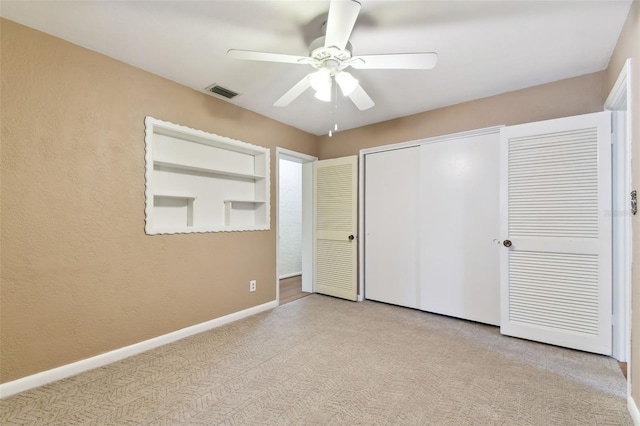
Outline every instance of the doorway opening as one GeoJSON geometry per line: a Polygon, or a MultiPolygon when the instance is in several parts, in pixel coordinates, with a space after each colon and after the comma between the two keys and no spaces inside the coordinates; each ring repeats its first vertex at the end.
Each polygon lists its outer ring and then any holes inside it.
{"type": "Polygon", "coordinates": [[[283,304],[296,300],[313,292],[313,168],[316,157],[311,156],[282,148],[276,148],[276,253],[276,270],[277,274],[276,297],[279,304],[283,304]]]}

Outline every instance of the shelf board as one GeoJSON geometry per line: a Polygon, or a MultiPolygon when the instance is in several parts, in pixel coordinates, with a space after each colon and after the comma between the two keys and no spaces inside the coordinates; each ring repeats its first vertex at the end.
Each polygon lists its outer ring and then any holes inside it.
{"type": "Polygon", "coordinates": [[[158,194],[154,194],[154,197],[166,198],[181,199],[194,200],[197,198],[195,197],[182,195],[178,195],[158,194]]]}
{"type": "Polygon", "coordinates": [[[246,203],[259,204],[263,204],[267,203],[265,201],[251,200],[223,200],[224,203],[246,203]]]}
{"type": "Polygon", "coordinates": [[[256,180],[265,178],[265,176],[261,176],[253,174],[249,174],[225,171],[216,169],[199,167],[193,166],[170,162],[160,161],[154,161],[154,166],[176,169],[177,170],[183,170],[189,172],[194,172],[233,177],[239,178],[256,180]]]}

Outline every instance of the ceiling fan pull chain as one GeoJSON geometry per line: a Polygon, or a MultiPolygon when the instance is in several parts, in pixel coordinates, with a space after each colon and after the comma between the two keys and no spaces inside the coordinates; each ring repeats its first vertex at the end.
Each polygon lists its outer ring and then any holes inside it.
{"type": "Polygon", "coordinates": [[[335,85],[334,83],[334,91],[336,102],[335,100],[334,115],[334,124],[335,122],[334,130],[337,131],[338,131],[337,119],[338,115],[338,88],[337,81],[335,85]]]}
{"type": "Polygon", "coordinates": [[[338,123],[336,123],[336,113],[338,109],[338,86],[335,81],[334,77],[332,75],[331,80],[331,91],[333,92],[331,95],[331,103],[334,104],[329,106],[329,137],[333,136],[333,131],[338,129],[338,123]]]}

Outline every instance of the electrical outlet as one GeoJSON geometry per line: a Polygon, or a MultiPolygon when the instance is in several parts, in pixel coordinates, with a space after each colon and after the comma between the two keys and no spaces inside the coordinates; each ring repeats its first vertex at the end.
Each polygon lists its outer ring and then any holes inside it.
{"type": "Polygon", "coordinates": [[[256,280],[251,280],[250,283],[250,287],[249,285],[250,291],[251,292],[255,292],[256,290],[256,280]]]}

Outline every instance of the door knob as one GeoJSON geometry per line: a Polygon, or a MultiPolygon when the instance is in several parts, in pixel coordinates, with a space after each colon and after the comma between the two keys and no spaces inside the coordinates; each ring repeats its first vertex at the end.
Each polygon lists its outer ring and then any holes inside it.
{"type": "Polygon", "coordinates": [[[350,235],[349,234],[348,239],[351,241],[355,238],[354,235],[350,235]]]}
{"type": "Polygon", "coordinates": [[[506,247],[510,247],[512,246],[512,242],[509,240],[505,240],[504,239],[503,244],[506,247]]]}

